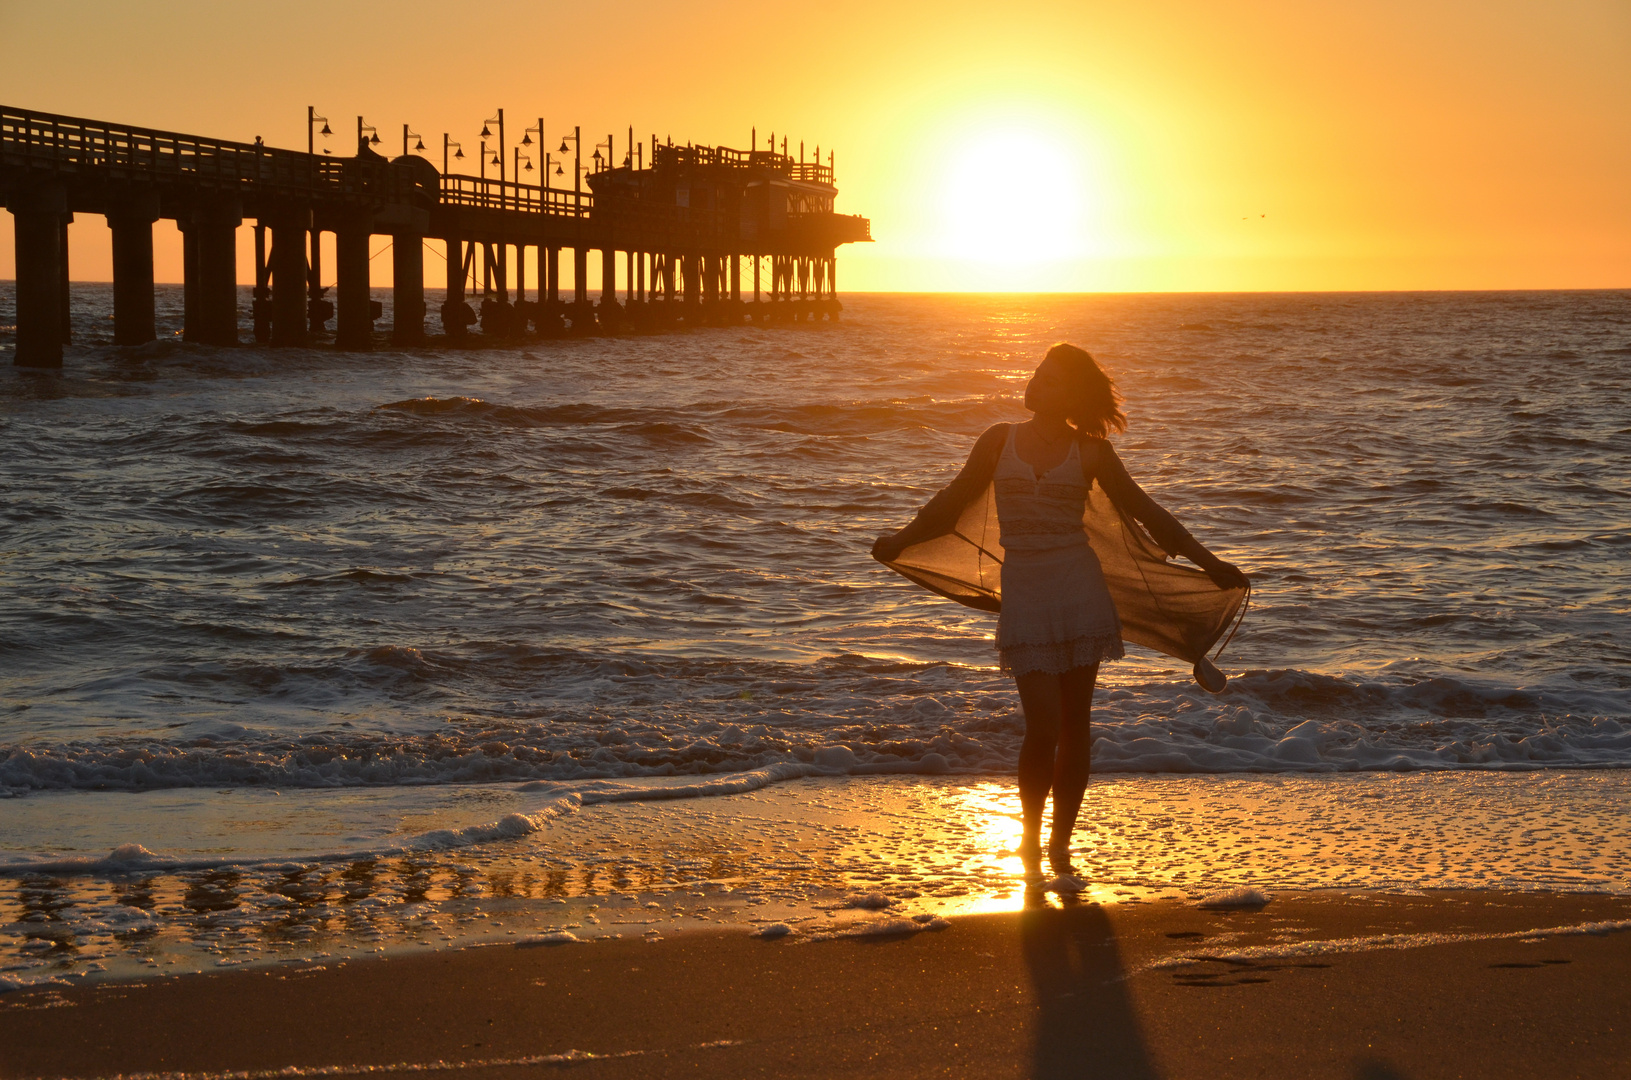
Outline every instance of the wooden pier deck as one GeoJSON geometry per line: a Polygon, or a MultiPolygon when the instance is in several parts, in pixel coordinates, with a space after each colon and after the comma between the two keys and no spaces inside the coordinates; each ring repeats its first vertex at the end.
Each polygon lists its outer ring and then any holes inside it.
{"type": "Polygon", "coordinates": [[[622,166],[613,165],[617,138],[609,134],[584,168],[581,132],[572,130],[571,189],[450,173],[407,151],[392,161],[376,153],[359,128],[357,154],[347,158],[220,140],[0,106],[0,198],[15,220],[17,278],[17,365],[59,367],[69,335],[68,230],[77,213],[105,215],[113,241],[115,343],[136,345],[154,338],[153,225],[171,219],[183,233],[186,339],[214,344],[240,341],[236,230],[253,220],[256,270],[250,320],[256,342],[299,347],[326,339],[331,318],[336,346],[369,349],[379,313],[370,298],[370,243],[376,234],[393,237],[393,343],[412,346],[427,340],[423,258],[427,240],[446,245],[447,298],[437,315],[443,335],[461,339],[475,327],[486,337],[654,331],[680,326],[837,318],[836,251],[841,244],[871,239],[868,219],[834,213],[833,165],[793,159],[785,151],[636,143],[630,130],[622,166]],[[320,236],[334,233],[335,298],[322,283],[320,236]],[[589,252],[600,252],[600,294],[590,300],[589,252]],[[572,257],[571,295],[562,295],[561,259],[572,257]]]}

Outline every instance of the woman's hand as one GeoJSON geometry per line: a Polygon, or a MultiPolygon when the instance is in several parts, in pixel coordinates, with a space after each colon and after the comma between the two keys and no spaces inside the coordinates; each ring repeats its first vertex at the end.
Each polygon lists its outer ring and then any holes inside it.
{"type": "Polygon", "coordinates": [[[886,562],[895,561],[908,545],[900,539],[902,530],[879,537],[873,543],[871,553],[874,558],[886,562]]]}
{"type": "Polygon", "coordinates": [[[1220,589],[1246,588],[1248,584],[1247,576],[1237,567],[1213,556],[1201,567],[1220,589]]]}

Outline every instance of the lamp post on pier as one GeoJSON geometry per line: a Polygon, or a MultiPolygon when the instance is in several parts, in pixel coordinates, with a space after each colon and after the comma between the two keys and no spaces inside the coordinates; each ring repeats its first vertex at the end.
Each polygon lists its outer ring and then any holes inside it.
{"type": "Polygon", "coordinates": [[[481,137],[485,139],[491,137],[491,132],[486,125],[496,123],[498,126],[498,146],[496,155],[498,159],[497,163],[500,168],[500,179],[501,183],[506,179],[504,162],[505,140],[504,129],[505,125],[504,110],[499,108],[496,117],[484,121],[481,137]]]}
{"type": "MultiPolygon", "coordinates": [[[[320,134],[326,139],[332,135],[327,118],[316,114],[313,106],[308,106],[308,154],[315,154],[315,134],[320,134]],[[314,132],[316,122],[321,122],[323,126],[320,132],[314,132]]],[[[325,153],[329,152],[325,146],[325,153]]]]}
{"type": "Polygon", "coordinates": [[[374,126],[366,124],[363,117],[359,115],[357,119],[357,129],[358,151],[360,152],[365,145],[376,146],[381,143],[377,130],[374,126]],[[364,131],[371,133],[371,137],[365,140],[364,131]]]}
{"type": "MultiPolygon", "coordinates": [[[[524,129],[521,145],[531,148],[533,144],[530,136],[534,133],[538,134],[538,152],[542,152],[545,144],[543,117],[538,117],[536,125],[524,129]]],[[[548,155],[546,154],[546,164],[543,172],[540,177],[540,187],[547,189],[549,180],[548,165],[548,155]]],[[[541,197],[540,210],[546,210],[545,200],[541,191],[541,197]]],[[[532,164],[529,156],[528,171],[532,171],[532,164]]]]}
{"type": "Polygon", "coordinates": [[[450,140],[449,134],[444,132],[443,143],[443,174],[445,175],[449,172],[450,166],[449,152],[450,148],[456,150],[454,158],[462,160],[464,157],[461,144],[455,141],[450,140]]]}
{"type": "Polygon", "coordinates": [[[580,126],[574,126],[572,135],[563,137],[559,150],[562,155],[566,154],[568,150],[567,143],[569,139],[573,144],[575,169],[574,174],[574,213],[581,213],[581,177],[582,173],[581,152],[581,130],[580,126]]]}
{"type": "Polygon", "coordinates": [[[523,195],[521,188],[522,161],[525,160],[525,171],[535,171],[530,155],[524,155],[519,146],[512,148],[513,158],[513,173],[517,187],[515,195],[515,207],[518,211],[523,209],[522,203],[523,195]]]}
{"type": "Polygon", "coordinates": [[[421,152],[426,149],[422,140],[422,136],[410,131],[410,127],[406,122],[403,126],[403,156],[406,157],[410,153],[409,140],[411,138],[418,140],[416,145],[411,149],[415,152],[421,152]]]}

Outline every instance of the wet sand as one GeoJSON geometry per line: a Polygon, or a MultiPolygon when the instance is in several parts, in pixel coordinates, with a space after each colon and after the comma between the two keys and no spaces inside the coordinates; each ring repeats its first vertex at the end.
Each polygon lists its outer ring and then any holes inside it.
{"type": "Polygon", "coordinates": [[[1603,1076],[1631,1061],[1631,998],[1622,987],[1631,952],[1631,897],[1465,892],[1415,896],[1319,893],[1281,896],[1261,910],[1208,911],[1184,903],[1062,905],[955,919],[947,929],[894,935],[758,939],[741,932],[696,932],[653,942],[630,938],[564,945],[524,943],[419,955],[19,991],[0,998],[0,1077],[103,1076],[149,1072],[327,1074],[432,1070],[507,1077],[571,1072],[582,1076],[799,1076],[1392,1077],[1603,1076]]]}

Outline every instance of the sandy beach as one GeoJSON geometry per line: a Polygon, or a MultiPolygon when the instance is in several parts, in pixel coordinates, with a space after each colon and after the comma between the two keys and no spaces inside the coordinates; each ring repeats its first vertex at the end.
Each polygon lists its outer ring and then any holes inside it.
{"type": "Polygon", "coordinates": [[[22,991],[0,998],[0,1074],[8,1078],[164,1074],[307,1075],[439,1071],[510,1077],[570,1070],[581,1076],[791,1076],[1398,1077],[1605,1076],[1631,1058],[1631,1006],[1620,982],[1631,956],[1631,897],[1455,891],[1425,895],[1310,893],[1281,895],[1261,909],[1205,910],[1191,903],[1075,904],[1048,893],[1027,911],[962,917],[939,930],[905,931],[910,922],[882,917],[870,927],[898,932],[756,938],[740,931],[554,945],[532,942],[328,964],[286,964],[226,973],[22,991]]]}

